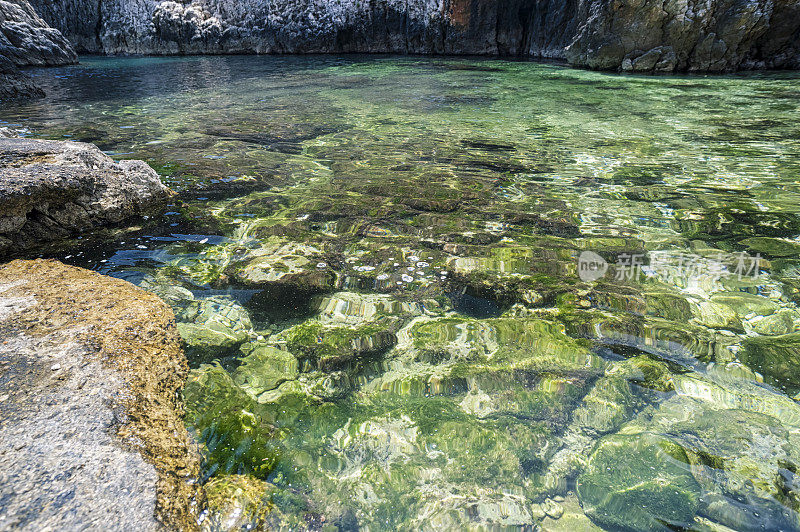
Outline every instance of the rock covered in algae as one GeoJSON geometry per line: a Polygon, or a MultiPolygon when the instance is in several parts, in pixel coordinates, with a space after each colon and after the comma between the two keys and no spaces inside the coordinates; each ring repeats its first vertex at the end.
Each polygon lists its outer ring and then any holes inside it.
{"type": "Polygon", "coordinates": [[[115,162],[93,145],[82,143],[9,138],[0,138],[0,152],[4,153],[0,171],[0,252],[31,247],[44,242],[61,239],[99,225],[119,222],[131,216],[141,214],[168,197],[171,193],[161,182],[158,174],[142,161],[130,160],[115,162]]]}
{"type": "Polygon", "coordinates": [[[203,523],[203,530],[228,531],[250,529],[262,529],[265,521],[272,508],[270,498],[272,491],[268,483],[251,476],[233,474],[214,477],[204,485],[208,502],[208,514],[206,519],[203,523]]]}
{"type": "Polygon", "coordinates": [[[797,513],[800,491],[796,488],[795,473],[800,449],[796,433],[800,414],[800,406],[784,395],[741,375],[742,371],[734,367],[710,366],[705,372],[672,376],[676,393],[651,410],[646,410],[620,428],[619,432],[601,439],[578,480],[579,495],[588,515],[600,524],[625,528],[663,530],[665,526],[684,526],[693,520],[691,512],[697,512],[717,525],[746,530],[760,528],[792,530],[800,527],[800,518],[797,513]],[[665,453],[660,457],[642,456],[643,441],[658,454],[653,442],[665,453]],[[691,477],[698,487],[687,492],[691,477]],[[702,497],[689,496],[701,490],[702,497]],[[651,489],[660,493],[646,494],[651,489]]]}
{"type": "Polygon", "coordinates": [[[0,498],[3,502],[3,526],[37,529],[81,529],[85,528],[159,530],[166,527],[194,530],[205,498],[198,484],[200,460],[183,424],[179,394],[188,370],[171,310],[158,298],[126,282],[52,261],[13,261],[0,268],[0,327],[4,341],[0,346],[0,359],[6,378],[0,378],[0,396],[3,406],[0,416],[5,435],[0,442],[0,469],[5,479],[0,484],[0,498]]]}
{"type": "Polygon", "coordinates": [[[274,389],[284,381],[293,380],[298,377],[298,361],[290,352],[267,345],[256,343],[245,345],[241,350],[247,355],[241,359],[241,364],[234,373],[234,381],[252,397],[257,397],[263,393],[274,389]]]}
{"type": "Polygon", "coordinates": [[[205,469],[210,473],[252,474],[264,478],[273,468],[280,454],[272,439],[276,431],[265,416],[263,408],[235,383],[230,375],[220,365],[203,365],[191,372],[184,390],[186,406],[186,423],[195,431],[197,438],[204,444],[205,469]]]}
{"type": "Polygon", "coordinates": [[[273,237],[262,241],[258,248],[249,250],[233,266],[236,278],[248,285],[263,285],[269,283],[277,283],[292,284],[308,288],[326,288],[330,287],[330,281],[326,272],[316,266],[321,260],[321,250],[310,245],[293,242],[273,237]]]}
{"type": "Polygon", "coordinates": [[[792,429],[770,415],[739,409],[718,409],[712,404],[683,397],[678,397],[665,402],[653,419],[652,429],[664,428],[670,440],[681,447],[687,454],[695,477],[707,493],[715,495],[703,503],[703,513],[734,529],[751,529],[757,523],[763,523],[769,529],[796,529],[800,524],[796,510],[800,501],[800,491],[795,486],[795,473],[798,463],[798,440],[792,429]],[[758,514],[757,518],[750,512],[737,511],[742,502],[758,514]]]}
{"type": "Polygon", "coordinates": [[[800,332],[778,336],[757,336],[746,339],[743,343],[743,350],[739,353],[739,357],[742,362],[761,373],[771,382],[783,388],[794,390],[800,389],[800,332]]]}
{"type": "Polygon", "coordinates": [[[225,296],[213,296],[187,301],[180,311],[176,312],[176,317],[179,321],[178,328],[191,356],[202,361],[208,361],[231,353],[249,339],[252,331],[252,324],[248,313],[237,301],[225,296]]]}
{"type": "Polygon", "coordinates": [[[744,323],[745,330],[759,335],[768,336],[780,336],[800,331],[800,313],[795,309],[788,308],[779,310],[773,314],[766,316],[757,316],[753,317],[744,323]]]}
{"type": "Polygon", "coordinates": [[[360,358],[378,355],[384,353],[393,347],[398,342],[395,334],[379,324],[367,324],[358,328],[340,327],[326,327],[319,323],[308,322],[292,328],[286,332],[287,345],[289,350],[312,358],[322,370],[328,370],[340,368],[349,364],[360,358]]]}
{"type": "Polygon", "coordinates": [[[684,527],[690,524],[699,505],[702,490],[692,475],[686,454],[679,446],[656,434],[644,433],[631,435],[616,434],[604,437],[598,444],[589,459],[587,468],[578,479],[578,494],[586,514],[595,521],[605,526],[628,530],[666,531],[673,527],[684,527]]]}
{"type": "Polygon", "coordinates": [[[154,293],[171,306],[175,314],[178,330],[187,348],[187,354],[194,363],[207,362],[235,354],[241,345],[254,336],[253,325],[248,311],[235,299],[226,295],[219,295],[204,297],[198,297],[189,289],[173,284],[162,276],[146,276],[138,285],[143,288],[154,293]]]}
{"type": "Polygon", "coordinates": [[[561,446],[549,460],[544,482],[549,492],[560,493],[566,491],[567,481],[587,466],[587,459],[599,436],[615,432],[648,405],[656,402],[660,394],[671,391],[673,386],[671,373],[663,362],[644,356],[639,356],[609,365],[604,375],[595,380],[571,414],[571,418],[563,433],[561,446]]]}

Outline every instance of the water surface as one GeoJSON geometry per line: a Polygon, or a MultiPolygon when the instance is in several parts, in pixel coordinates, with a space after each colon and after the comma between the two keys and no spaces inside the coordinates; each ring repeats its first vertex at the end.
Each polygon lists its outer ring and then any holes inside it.
{"type": "Polygon", "coordinates": [[[800,529],[800,409],[793,398],[800,388],[800,93],[797,74],[754,74],[720,77],[635,77],[573,70],[553,65],[471,58],[303,57],[84,58],[79,66],[34,71],[49,98],[1,107],[0,122],[35,137],[91,141],[113,157],[146,159],[179,195],[164,211],[45,253],[139,284],[172,304],[193,370],[186,389],[187,425],[205,448],[205,480],[214,507],[206,522],[225,529],[263,520],[277,527],[357,529],[515,528],[638,530],[800,529]],[[580,269],[581,256],[610,264],[602,277],[580,269]],[[238,517],[225,510],[233,499],[246,510],[238,517]]]}

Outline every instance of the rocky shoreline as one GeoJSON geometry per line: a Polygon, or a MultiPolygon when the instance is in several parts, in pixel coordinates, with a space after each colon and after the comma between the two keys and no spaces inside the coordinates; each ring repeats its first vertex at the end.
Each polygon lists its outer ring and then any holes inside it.
{"type": "Polygon", "coordinates": [[[6,137],[11,132],[0,130],[0,240],[0,255],[32,248],[46,242],[69,237],[96,226],[119,222],[134,215],[142,214],[168,197],[171,193],[161,182],[157,173],[142,161],[125,161],[115,162],[93,145],[77,142],[49,141],[6,137]]]}
{"type": "Polygon", "coordinates": [[[679,72],[727,72],[740,70],[800,68],[800,5],[789,0],[766,0],[669,3],[641,0],[625,5],[609,0],[515,0],[507,2],[476,0],[345,1],[333,3],[286,0],[267,2],[260,0],[193,0],[189,2],[146,0],[104,2],[31,0],[0,0],[0,82],[0,98],[41,95],[41,90],[17,70],[23,66],[72,64],[77,60],[74,49],[83,53],[171,55],[200,54],[263,54],[374,53],[474,55],[562,60],[575,67],[628,72],[662,73],[679,72]]]}
{"type": "Polygon", "coordinates": [[[160,530],[164,524],[173,529],[195,530],[204,504],[204,493],[198,483],[201,459],[184,426],[179,393],[189,372],[170,308],[158,298],[126,282],[53,261],[16,261],[0,266],[0,328],[4,339],[0,346],[0,426],[4,435],[0,442],[0,498],[3,502],[0,530],[21,529],[117,529],[160,530]]]}
{"type": "MultiPolygon", "coordinates": [[[[206,497],[199,483],[201,457],[183,423],[182,389],[189,370],[171,308],[157,297],[126,282],[54,261],[15,260],[0,267],[0,428],[5,435],[0,441],[0,529],[118,529],[161,530],[165,524],[169,529],[198,530],[206,497]]],[[[91,144],[17,138],[7,129],[0,129],[0,256],[30,252],[33,248],[147,212],[173,193],[160,182],[158,174],[142,161],[115,162],[91,144]]]]}
{"type": "Polygon", "coordinates": [[[106,2],[32,0],[32,5],[49,24],[58,29],[82,52],[113,54],[374,53],[479,55],[561,59],[574,66],[594,69],[645,72],[705,71],[720,72],[750,69],[800,69],[800,5],[790,0],[751,0],[744,2],[729,0],[670,2],[639,0],[625,4],[609,0],[517,0],[505,1],[467,0],[389,0],[322,2],[303,0],[193,0],[189,2],[154,0],[117,0],[106,2]]]}
{"type": "Polygon", "coordinates": [[[59,31],[50,27],[34,10],[27,0],[0,0],[0,99],[19,97],[44,96],[43,91],[19,68],[30,66],[52,66],[77,63],[77,55],[70,44],[59,31]]]}

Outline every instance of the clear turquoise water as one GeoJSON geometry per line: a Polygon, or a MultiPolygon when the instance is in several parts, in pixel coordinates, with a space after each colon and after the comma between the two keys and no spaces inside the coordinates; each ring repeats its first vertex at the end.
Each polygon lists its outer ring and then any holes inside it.
{"type": "Polygon", "coordinates": [[[84,58],[79,66],[33,72],[49,98],[1,106],[0,121],[32,136],[92,141],[113,157],[146,159],[180,196],[162,212],[45,253],[131,281],[157,293],[174,307],[193,370],[186,389],[187,424],[206,449],[206,483],[213,504],[204,524],[222,529],[260,521],[284,528],[511,528],[643,530],[799,529],[800,408],[793,398],[800,389],[800,93],[797,74],[775,73],[719,77],[635,77],[573,70],[554,65],[465,58],[303,57],[84,58]],[[579,257],[594,251],[611,267],[596,281],[580,277],[579,257]],[[230,500],[242,505],[245,513],[234,519],[230,500]],[[632,254],[643,268],[620,266],[632,254]]]}

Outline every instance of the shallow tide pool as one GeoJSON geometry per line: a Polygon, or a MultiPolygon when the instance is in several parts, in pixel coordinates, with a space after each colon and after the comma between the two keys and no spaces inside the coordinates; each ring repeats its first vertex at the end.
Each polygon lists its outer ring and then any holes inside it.
{"type": "Polygon", "coordinates": [[[93,142],[116,159],[145,159],[178,194],[165,210],[41,253],[134,282],[172,305],[192,369],[185,391],[187,426],[204,448],[204,481],[212,504],[203,525],[226,530],[258,525],[289,529],[364,530],[402,529],[689,530],[800,530],[800,271],[800,73],[766,73],[731,76],[637,77],[573,70],[558,65],[463,58],[254,56],[170,58],[83,58],[79,66],[32,71],[48,98],[0,107],[0,123],[28,136],[93,142]]]}

